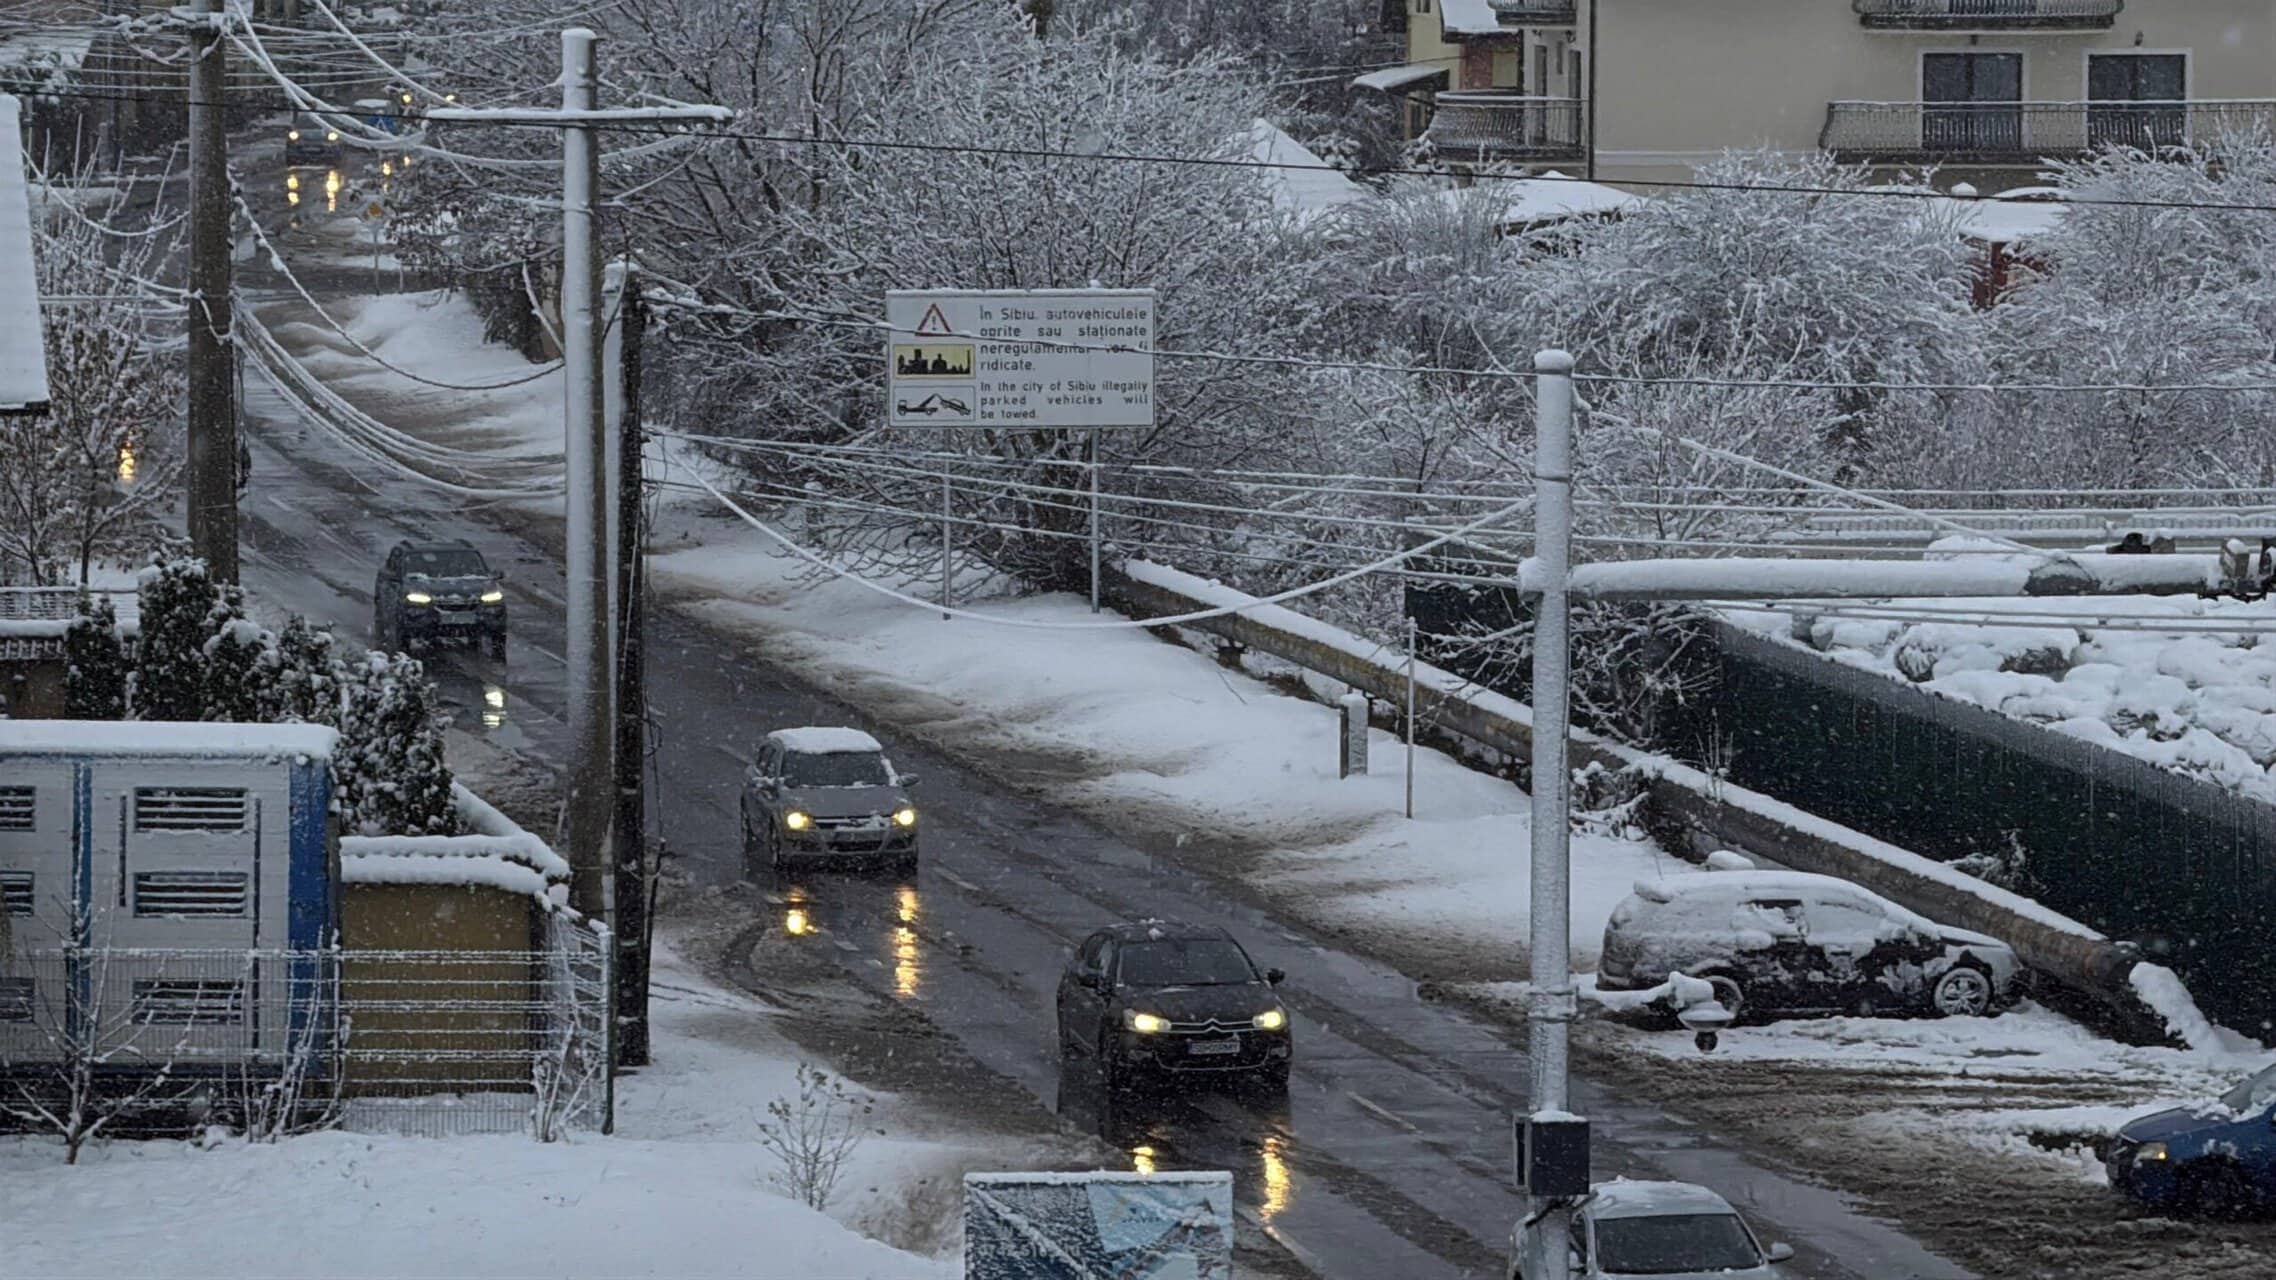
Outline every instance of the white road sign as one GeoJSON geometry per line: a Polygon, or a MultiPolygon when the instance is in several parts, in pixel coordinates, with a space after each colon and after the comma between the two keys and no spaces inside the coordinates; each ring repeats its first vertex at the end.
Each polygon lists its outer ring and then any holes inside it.
{"type": "Polygon", "coordinates": [[[1154,423],[1153,376],[1155,296],[1152,290],[1058,290],[1050,291],[898,291],[887,294],[888,350],[888,423],[892,426],[1081,428],[1150,426],[1154,423]]]}

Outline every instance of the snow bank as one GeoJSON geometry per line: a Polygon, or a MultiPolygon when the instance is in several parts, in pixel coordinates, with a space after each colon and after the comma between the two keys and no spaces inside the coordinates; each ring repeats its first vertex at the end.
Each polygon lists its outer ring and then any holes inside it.
{"type": "Polygon", "coordinates": [[[2149,963],[2134,965],[2129,974],[2129,983],[2145,1005],[2158,1014],[2175,1036],[2194,1051],[2207,1054],[2236,1055],[2251,1054],[2262,1050],[2257,1042],[2214,1024],[2203,1014],[2177,974],[2165,966],[2149,963]]]}

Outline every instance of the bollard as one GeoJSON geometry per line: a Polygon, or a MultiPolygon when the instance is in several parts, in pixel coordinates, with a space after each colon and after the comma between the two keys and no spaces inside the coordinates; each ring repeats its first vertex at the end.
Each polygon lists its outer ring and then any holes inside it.
{"type": "Polygon", "coordinates": [[[1366,694],[1351,692],[1339,698],[1341,732],[1339,736],[1339,777],[1363,775],[1368,771],[1370,704],[1366,694]]]}

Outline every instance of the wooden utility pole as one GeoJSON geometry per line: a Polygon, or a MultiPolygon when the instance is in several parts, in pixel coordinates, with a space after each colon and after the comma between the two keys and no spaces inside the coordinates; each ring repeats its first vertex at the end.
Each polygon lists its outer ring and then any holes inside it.
{"type": "Polygon", "coordinates": [[[204,559],[213,580],[234,584],[238,579],[238,519],[236,489],[238,410],[235,388],[235,351],[232,336],[231,197],[224,109],[226,83],[224,19],[219,0],[196,0],[189,37],[191,50],[187,104],[190,195],[188,343],[188,532],[194,553],[204,559]]]}
{"type": "Polygon", "coordinates": [[[620,277],[621,404],[618,440],[618,644],[616,657],[615,816],[615,930],[618,935],[616,1048],[619,1066],[641,1066],[649,1061],[648,993],[651,885],[642,784],[645,760],[644,613],[644,434],[641,415],[641,358],[645,320],[639,271],[628,261],[620,277]]]}

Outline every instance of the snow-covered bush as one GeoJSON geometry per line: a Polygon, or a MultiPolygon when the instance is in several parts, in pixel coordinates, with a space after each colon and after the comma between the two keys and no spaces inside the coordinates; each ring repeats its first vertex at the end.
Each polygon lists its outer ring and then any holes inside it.
{"type": "Polygon", "coordinates": [[[112,721],[126,718],[129,671],[127,654],[119,632],[115,608],[109,596],[81,592],[77,600],[78,614],[67,629],[64,640],[66,664],[65,714],[67,718],[112,721]]]}
{"type": "Polygon", "coordinates": [[[208,635],[202,650],[204,682],[204,719],[225,722],[255,722],[260,719],[263,700],[261,679],[268,669],[267,654],[273,637],[245,616],[242,590],[234,584],[219,585],[206,620],[208,635]]]}
{"type": "Polygon", "coordinates": [[[361,665],[351,668],[334,767],[336,800],[345,833],[366,835],[453,835],[459,827],[442,740],[443,719],[421,662],[408,656],[368,653],[361,665]]]}
{"type": "Polygon", "coordinates": [[[196,721],[206,719],[206,647],[213,633],[212,618],[219,596],[203,559],[158,557],[138,577],[140,625],[131,702],[136,719],[159,721],[196,721]]]}
{"type": "Polygon", "coordinates": [[[313,723],[339,727],[345,674],[331,632],[311,626],[304,617],[293,614],[264,655],[264,669],[259,679],[261,698],[258,719],[268,723],[313,723]]]}
{"type": "Polygon", "coordinates": [[[760,1145],[775,1156],[780,1165],[773,1178],[792,1197],[818,1211],[826,1208],[847,1163],[865,1135],[864,1122],[874,1109],[874,1102],[818,1068],[801,1061],[796,1068],[797,1097],[771,1100],[758,1124],[760,1145]]]}

